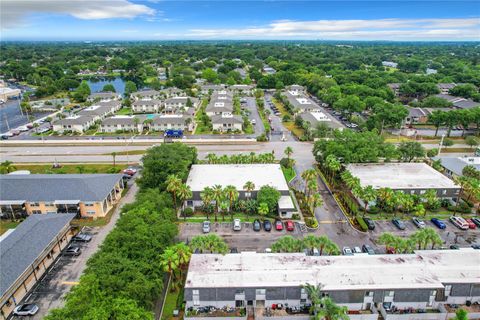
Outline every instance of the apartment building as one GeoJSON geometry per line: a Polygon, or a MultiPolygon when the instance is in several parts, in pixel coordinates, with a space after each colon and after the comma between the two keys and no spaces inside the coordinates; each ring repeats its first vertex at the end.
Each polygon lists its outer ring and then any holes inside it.
{"type": "Polygon", "coordinates": [[[121,131],[124,132],[141,132],[143,129],[143,120],[141,119],[135,120],[135,116],[130,116],[123,115],[117,116],[107,118],[102,121],[100,131],[106,133],[113,133],[121,131]]]}
{"type": "Polygon", "coordinates": [[[117,93],[113,92],[97,92],[90,94],[88,98],[88,101],[95,102],[107,102],[113,100],[119,100],[121,99],[121,95],[117,93]]]}
{"type": "Polygon", "coordinates": [[[192,107],[196,109],[197,108],[199,104],[199,100],[196,98],[184,96],[176,96],[174,97],[168,98],[164,101],[164,105],[163,112],[168,113],[183,113],[187,108],[192,107]]]}
{"type": "MultiPolygon", "coordinates": [[[[350,256],[308,256],[302,253],[264,253],[246,252],[222,255],[218,254],[193,254],[190,261],[185,287],[186,309],[207,306],[255,309],[254,314],[260,314],[265,308],[279,303],[291,307],[302,307],[311,303],[304,285],[309,284],[321,287],[321,295],[331,297],[334,302],[349,309],[349,319],[378,319],[380,314],[384,320],[448,319],[455,314],[448,310],[451,304],[462,305],[480,302],[480,251],[468,247],[458,250],[433,250],[417,251],[413,254],[391,255],[380,254],[376,255],[361,254],[350,256]]],[[[286,315],[274,319],[297,319],[296,315],[286,315]]],[[[475,319],[480,313],[472,314],[475,319]]],[[[308,315],[300,318],[309,319],[308,315]]]]}
{"type": "Polygon", "coordinates": [[[156,90],[140,90],[142,91],[138,91],[131,94],[131,99],[133,100],[152,99],[156,99],[160,97],[160,92],[156,90]]]}
{"type": "Polygon", "coordinates": [[[53,124],[53,131],[60,133],[69,132],[73,132],[82,133],[88,130],[91,126],[95,124],[95,117],[91,115],[73,115],[55,122],[53,124]]]}
{"type": "Polygon", "coordinates": [[[6,174],[8,175],[0,175],[0,212],[2,216],[15,217],[37,214],[56,213],[73,213],[79,216],[93,218],[104,217],[113,207],[121,197],[124,186],[121,174],[38,174],[16,175],[6,174]]]}
{"type": "Polygon", "coordinates": [[[218,114],[211,116],[212,129],[220,132],[235,131],[242,131],[243,124],[243,120],[241,116],[232,114],[227,112],[223,112],[222,114],[218,114]]]}
{"type": "Polygon", "coordinates": [[[161,101],[157,99],[147,98],[142,98],[144,99],[137,100],[132,103],[132,109],[134,113],[157,113],[161,110],[162,103],[161,101]]]}
{"type": "Polygon", "coordinates": [[[174,129],[188,131],[193,131],[193,118],[185,114],[167,114],[165,115],[158,116],[152,119],[152,121],[150,125],[150,129],[156,131],[165,131],[170,129],[174,129]]]}
{"type": "Polygon", "coordinates": [[[28,217],[9,234],[2,236],[0,243],[0,290],[1,294],[0,305],[0,319],[4,320],[8,318],[15,308],[32,289],[37,282],[47,271],[53,264],[62,251],[68,244],[74,234],[70,226],[70,222],[75,216],[75,214],[46,214],[42,215],[33,215],[28,217]]]}
{"type": "Polygon", "coordinates": [[[289,90],[285,91],[285,95],[288,101],[293,107],[293,109],[300,113],[305,112],[313,112],[320,111],[322,110],[320,106],[310,99],[300,91],[296,90],[288,91],[289,90]]]}

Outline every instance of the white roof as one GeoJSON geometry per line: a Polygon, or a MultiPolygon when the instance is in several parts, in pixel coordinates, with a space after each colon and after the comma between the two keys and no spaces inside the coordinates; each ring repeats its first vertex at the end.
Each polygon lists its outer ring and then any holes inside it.
{"type": "Polygon", "coordinates": [[[388,187],[394,189],[424,189],[459,188],[454,182],[444,175],[434,169],[425,163],[371,163],[369,164],[351,164],[346,167],[352,175],[360,179],[362,187],[370,185],[376,189],[388,187]]]}
{"type": "Polygon", "coordinates": [[[190,187],[192,191],[201,191],[206,187],[211,187],[218,184],[224,187],[228,185],[233,185],[239,190],[243,190],[243,187],[248,180],[255,184],[255,190],[259,190],[263,185],[270,185],[280,191],[289,189],[279,164],[205,164],[203,165],[193,165],[188,176],[187,183],[190,187]]]}
{"type": "Polygon", "coordinates": [[[331,121],[331,120],[327,115],[322,112],[311,112],[311,115],[318,121],[331,121]]]}
{"type": "Polygon", "coordinates": [[[204,288],[287,287],[294,287],[309,284],[320,284],[324,286],[324,290],[357,290],[435,288],[441,288],[448,283],[480,283],[480,250],[468,248],[457,250],[435,250],[417,251],[413,254],[393,255],[318,256],[307,256],[302,253],[266,253],[244,252],[237,254],[195,254],[191,257],[185,288],[204,288]]]}
{"type": "Polygon", "coordinates": [[[278,202],[278,207],[281,209],[295,209],[295,206],[292,199],[291,199],[290,195],[283,195],[285,196],[281,196],[278,202]]]}

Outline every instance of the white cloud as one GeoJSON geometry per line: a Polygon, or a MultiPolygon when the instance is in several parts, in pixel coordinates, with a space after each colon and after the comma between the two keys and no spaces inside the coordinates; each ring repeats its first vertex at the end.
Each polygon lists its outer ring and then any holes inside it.
{"type": "Polygon", "coordinates": [[[480,40],[480,18],[448,19],[403,19],[393,18],[391,19],[356,20],[328,20],[300,21],[286,20],[274,21],[267,25],[241,28],[195,29],[189,30],[187,36],[196,38],[239,39],[273,39],[277,38],[318,39],[355,39],[402,40],[406,39],[413,40],[467,39],[480,40]]]}
{"type": "Polygon", "coordinates": [[[155,14],[155,10],[145,5],[133,3],[127,0],[33,0],[0,0],[1,11],[0,15],[2,28],[12,28],[20,26],[25,23],[28,15],[34,13],[46,13],[70,15],[79,19],[90,20],[117,18],[133,18],[142,15],[151,15],[155,14]]]}

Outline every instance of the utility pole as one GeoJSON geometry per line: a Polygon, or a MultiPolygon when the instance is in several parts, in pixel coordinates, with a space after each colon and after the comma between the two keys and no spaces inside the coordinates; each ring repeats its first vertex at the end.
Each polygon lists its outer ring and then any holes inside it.
{"type": "Polygon", "coordinates": [[[441,137],[441,139],[439,147],[438,156],[440,156],[441,151],[443,144],[444,139],[445,137],[445,133],[443,133],[441,137]]]}

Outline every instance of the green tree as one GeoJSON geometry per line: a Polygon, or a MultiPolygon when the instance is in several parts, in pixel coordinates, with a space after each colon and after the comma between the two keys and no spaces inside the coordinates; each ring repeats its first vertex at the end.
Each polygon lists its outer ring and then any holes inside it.
{"type": "Polygon", "coordinates": [[[205,253],[207,252],[210,253],[226,254],[228,251],[228,246],[222,238],[215,234],[210,234],[206,235],[196,236],[192,238],[189,245],[192,251],[198,250],[205,253]]]}
{"type": "Polygon", "coordinates": [[[270,211],[270,210],[267,203],[263,202],[261,202],[257,210],[258,214],[262,216],[267,216],[270,211]]]}
{"type": "Polygon", "coordinates": [[[283,253],[288,253],[301,252],[303,248],[303,245],[301,240],[293,237],[289,235],[285,236],[283,236],[271,245],[272,252],[283,253]]]}
{"type": "Polygon", "coordinates": [[[91,92],[90,88],[87,82],[84,79],[76,89],[73,95],[74,99],[80,102],[84,102],[90,94],[91,92]]]}
{"type": "Polygon", "coordinates": [[[239,193],[235,186],[231,185],[227,185],[224,190],[225,193],[227,198],[228,198],[229,204],[228,209],[231,215],[233,221],[233,213],[232,206],[234,202],[238,200],[239,196],[239,193]]]}
{"type": "Polygon", "coordinates": [[[167,191],[172,194],[172,198],[173,196],[175,210],[177,210],[177,195],[179,191],[182,184],[182,181],[177,175],[173,174],[167,177],[166,184],[166,191],[167,191]]]}
{"type": "Polygon", "coordinates": [[[479,145],[479,142],[477,138],[473,136],[467,136],[465,139],[465,143],[473,149],[475,147],[479,145]]]}
{"type": "Polygon", "coordinates": [[[287,157],[289,165],[290,165],[290,158],[293,153],[293,149],[289,146],[287,146],[284,151],[284,153],[287,157]]]}
{"type": "Polygon", "coordinates": [[[252,181],[248,181],[244,184],[243,188],[246,192],[248,195],[247,199],[248,198],[251,198],[251,192],[255,190],[255,185],[252,181]]]}
{"type": "Polygon", "coordinates": [[[416,159],[417,158],[424,157],[425,155],[425,150],[421,143],[412,141],[407,141],[409,142],[403,142],[398,146],[398,150],[402,161],[411,162],[411,161],[416,159]]]}
{"type": "Polygon", "coordinates": [[[113,86],[114,85],[109,83],[104,85],[102,91],[105,92],[111,92],[115,93],[116,91],[115,87],[113,86]]]}
{"type": "Polygon", "coordinates": [[[116,165],[116,158],[117,154],[116,152],[112,152],[111,155],[113,159],[113,167],[117,166],[116,165]]]}
{"type": "Polygon", "coordinates": [[[202,71],[202,78],[206,79],[208,82],[213,83],[217,80],[218,74],[217,76],[217,72],[210,68],[208,68],[202,71]]]}
{"type": "Polygon", "coordinates": [[[202,200],[204,208],[205,208],[205,212],[207,216],[207,220],[209,220],[209,207],[214,199],[214,193],[212,188],[210,187],[205,187],[201,193],[200,196],[202,200]]]}
{"type": "Polygon", "coordinates": [[[169,273],[173,280],[174,282],[175,280],[175,273],[179,267],[180,265],[180,259],[176,251],[172,248],[167,248],[163,253],[160,258],[160,265],[164,271],[169,273]]]}
{"type": "Polygon", "coordinates": [[[279,191],[275,188],[271,186],[266,185],[261,187],[259,191],[258,190],[257,199],[258,203],[265,203],[267,204],[269,209],[270,209],[270,213],[273,213],[277,208],[278,202],[280,198],[281,195],[279,191]]]}
{"type": "Polygon", "coordinates": [[[327,156],[325,162],[327,168],[330,174],[329,175],[330,180],[332,183],[335,176],[335,175],[341,168],[341,164],[339,160],[332,154],[331,154],[327,156]]]}
{"type": "Polygon", "coordinates": [[[460,308],[456,311],[455,316],[452,320],[468,320],[468,312],[465,310],[460,308]]]}
{"type": "Polygon", "coordinates": [[[125,86],[125,91],[124,95],[127,97],[131,95],[133,93],[137,91],[137,87],[135,83],[131,81],[126,81],[125,86]]]}
{"type": "Polygon", "coordinates": [[[348,312],[348,308],[339,306],[335,304],[331,298],[322,294],[321,286],[320,285],[316,287],[311,285],[307,283],[304,287],[305,287],[309,298],[312,303],[311,312],[313,315],[310,319],[319,320],[349,320],[348,312]]]}
{"type": "MultiPolygon", "coordinates": [[[[188,199],[191,199],[192,197],[192,192],[189,186],[185,184],[181,184],[178,189],[177,192],[178,199],[182,202],[182,206],[181,206],[183,209],[183,202],[188,199]]],[[[183,214],[184,220],[186,220],[186,215],[184,211],[183,214]]]]}
{"type": "Polygon", "coordinates": [[[368,203],[377,199],[377,191],[370,185],[367,186],[361,189],[360,195],[360,199],[364,202],[364,211],[363,215],[364,217],[367,212],[368,203]]]}
{"type": "Polygon", "coordinates": [[[217,216],[221,202],[224,201],[225,195],[225,193],[221,185],[216,185],[212,187],[213,193],[213,198],[215,202],[215,222],[217,222],[217,216]]]}
{"type": "Polygon", "coordinates": [[[7,160],[0,163],[0,172],[3,174],[7,174],[13,171],[17,170],[17,169],[13,164],[13,162],[7,160]]]}

